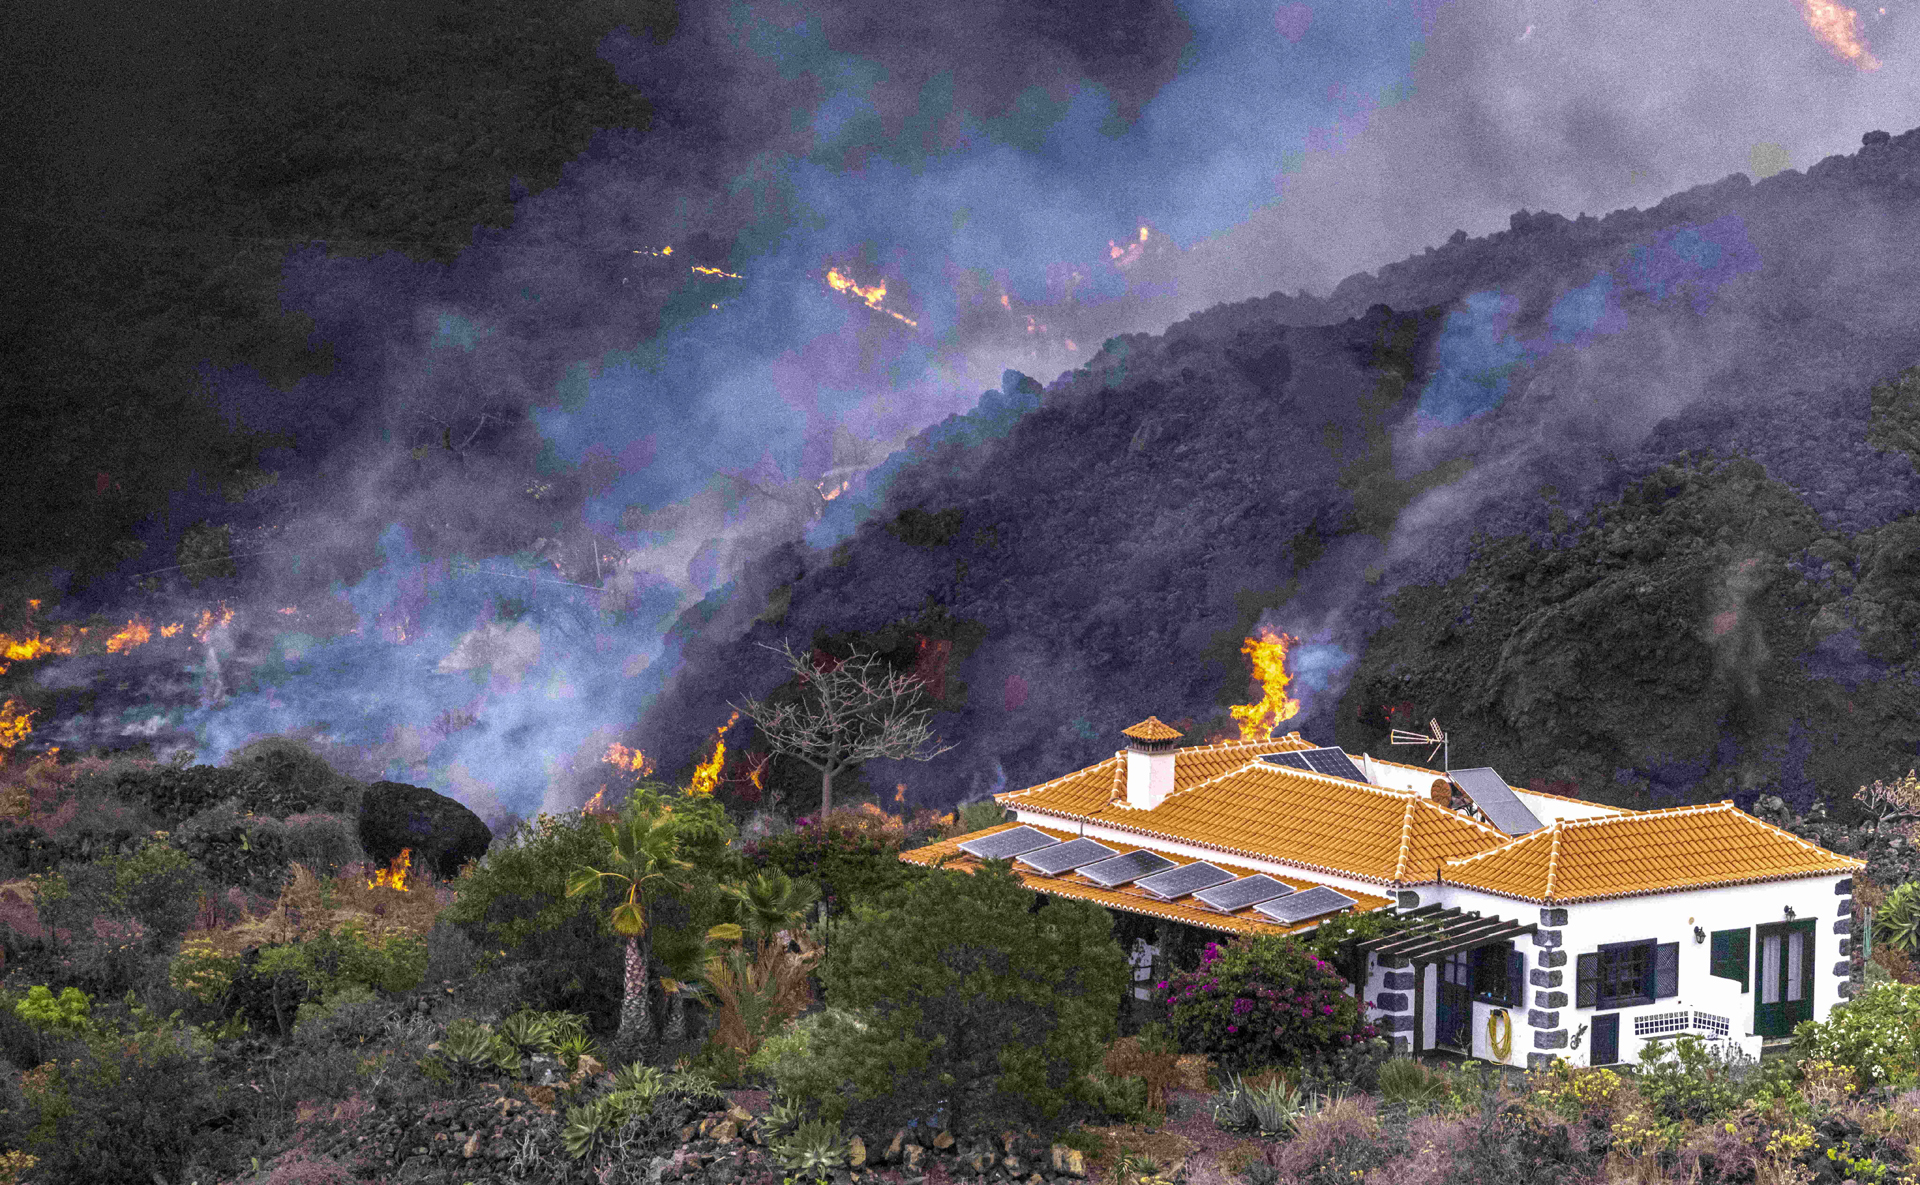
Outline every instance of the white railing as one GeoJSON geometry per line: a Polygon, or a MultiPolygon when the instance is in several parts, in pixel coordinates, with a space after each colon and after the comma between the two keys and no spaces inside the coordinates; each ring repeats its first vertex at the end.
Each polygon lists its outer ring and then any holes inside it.
{"type": "Polygon", "coordinates": [[[1634,1036],[1643,1040],[1655,1038],[1692,1034],[1714,1039],[1725,1039],[1730,1035],[1731,1023],[1728,1017],[1708,1013],[1703,1010],[1685,1008],[1663,1012],[1644,1013],[1634,1018],[1634,1036]]]}

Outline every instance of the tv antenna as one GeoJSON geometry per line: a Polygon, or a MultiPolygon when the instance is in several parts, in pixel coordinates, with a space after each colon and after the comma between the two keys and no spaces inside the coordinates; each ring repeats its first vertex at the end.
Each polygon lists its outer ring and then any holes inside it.
{"type": "Polygon", "coordinates": [[[1448,748],[1448,734],[1442,730],[1436,719],[1429,718],[1430,733],[1425,734],[1394,729],[1390,733],[1390,743],[1397,745],[1433,745],[1426,760],[1430,761],[1437,752],[1443,755],[1443,772],[1450,773],[1450,754],[1448,748]]]}

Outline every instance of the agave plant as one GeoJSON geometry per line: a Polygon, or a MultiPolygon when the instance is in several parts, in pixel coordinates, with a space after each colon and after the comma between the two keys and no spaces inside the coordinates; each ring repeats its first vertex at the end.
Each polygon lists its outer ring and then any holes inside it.
{"type": "Polygon", "coordinates": [[[1120,1174],[1123,1181],[1135,1182],[1157,1175],[1164,1166],[1159,1159],[1150,1154],[1142,1152],[1129,1152],[1121,1157],[1119,1163],[1120,1174]]]}
{"type": "Polygon", "coordinates": [[[592,1037],[587,1034],[576,1032],[562,1034],[553,1045],[555,1053],[562,1061],[570,1072],[576,1068],[581,1057],[586,1056],[599,1057],[598,1046],[592,1037]]]}
{"type": "Polygon", "coordinates": [[[1906,955],[1920,954],[1920,881],[1909,881],[1898,886],[1889,892],[1874,917],[1874,937],[1906,955]]]}
{"type": "Polygon", "coordinates": [[[567,1109],[567,1123],[561,1133],[561,1141],[568,1155],[577,1161],[585,1161],[603,1148],[622,1127],[631,1113],[628,1100],[622,1099],[617,1093],[584,1105],[567,1109]]]}
{"type": "Polygon", "coordinates": [[[663,1081],[662,1092],[693,1101],[711,1100],[716,1102],[725,1101],[727,1097],[712,1077],[704,1073],[682,1067],[663,1081]]]}
{"type": "Polygon", "coordinates": [[[776,1138],[799,1127],[804,1118],[804,1110],[797,1101],[777,1098],[762,1119],[762,1131],[769,1139],[776,1138]]]}
{"type": "Polygon", "coordinates": [[[665,1089],[666,1081],[659,1068],[632,1062],[618,1070],[613,1077],[614,1093],[644,1100],[648,1104],[665,1089]]]}
{"type": "Polygon", "coordinates": [[[524,1009],[499,1022],[494,1030],[523,1056],[541,1053],[551,1053],[557,1035],[555,1022],[550,1015],[524,1009]]]}
{"type": "Polygon", "coordinates": [[[449,1024],[443,1039],[428,1046],[429,1051],[435,1052],[457,1072],[464,1075],[484,1072],[493,1067],[510,1073],[518,1069],[521,1061],[518,1050],[488,1027],[466,1018],[459,1018],[449,1024]]]}
{"type": "Polygon", "coordinates": [[[774,1144],[772,1148],[775,1160],[784,1168],[796,1175],[824,1180],[833,1169],[846,1166],[846,1157],[838,1125],[818,1118],[800,1124],[793,1134],[774,1144]]]}
{"type": "Polygon", "coordinates": [[[1308,1108],[1303,1106],[1299,1089],[1282,1081],[1262,1087],[1251,1086],[1236,1074],[1231,1077],[1227,1088],[1218,1095],[1214,1106],[1215,1126],[1231,1130],[1257,1127],[1262,1134],[1272,1135],[1289,1132],[1308,1108]]]}

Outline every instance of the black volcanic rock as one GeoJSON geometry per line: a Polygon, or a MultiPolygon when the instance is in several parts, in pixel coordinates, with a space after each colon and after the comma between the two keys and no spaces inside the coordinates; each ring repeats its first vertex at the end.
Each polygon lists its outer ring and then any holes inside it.
{"type": "Polygon", "coordinates": [[[685,664],[645,718],[638,743],[666,769],[693,761],[732,697],[763,694],[784,675],[755,643],[872,639],[941,611],[981,629],[985,639],[947,672],[952,692],[932,725],[956,749],[927,764],[872,762],[862,772],[875,787],[907,783],[904,801],[940,803],[1046,781],[1112,754],[1121,727],[1153,713],[1200,740],[1255,695],[1241,641],[1262,620],[1301,639],[1292,656],[1304,734],[1388,757],[1389,710],[1456,728],[1452,758],[1496,765],[1509,779],[1642,804],[1775,792],[1796,805],[1847,797],[1862,779],[1903,773],[1920,745],[1910,690],[1920,684],[1920,593],[1906,561],[1920,523],[1920,298],[1920,129],[1757,183],[1737,175],[1603,218],[1520,211],[1505,232],[1446,245],[1344,282],[1328,297],[1278,295],[1199,312],[1162,333],[1118,336],[1009,422],[988,412],[1008,391],[984,397],[980,411],[927,431],[835,507],[860,525],[830,550],[783,553],[778,574],[750,573],[707,625],[688,614],[685,664]],[[907,547],[889,527],[902,519],[956,523],[929,547],[907,547]]]}
{"type": "Polygon", "coordinates": [[[358,821],[359,839],[368,856],[382,866],[388,864],[405,849],[411,849],[411,869],[430,872],[441,880],[453,880],[464,863],[484,857],[493,835],[483,821],[459,801],[423,787],[389,781],[376,781],[369,786],[361,803],[358,821]]]}

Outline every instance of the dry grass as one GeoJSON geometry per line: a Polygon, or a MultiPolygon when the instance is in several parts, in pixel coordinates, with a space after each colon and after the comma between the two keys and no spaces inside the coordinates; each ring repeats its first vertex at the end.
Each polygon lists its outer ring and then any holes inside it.
{"type": "Polygon", "coordinates": [[[1107,1072],[1118,1077],[1139,1077],[1146,1081],[1148,1092],[1147,1105],[1155,1111],[1164,1111],[1166,1106],[1166,1090],[1187,1080],[1187,1073],[1180,1064],[1182,1056],[1177,1052],[1156,1054],[1143,1050],[1136,1036],[1117,1039],[1105,1054],[1103,1065],[1107,1072]]]}

